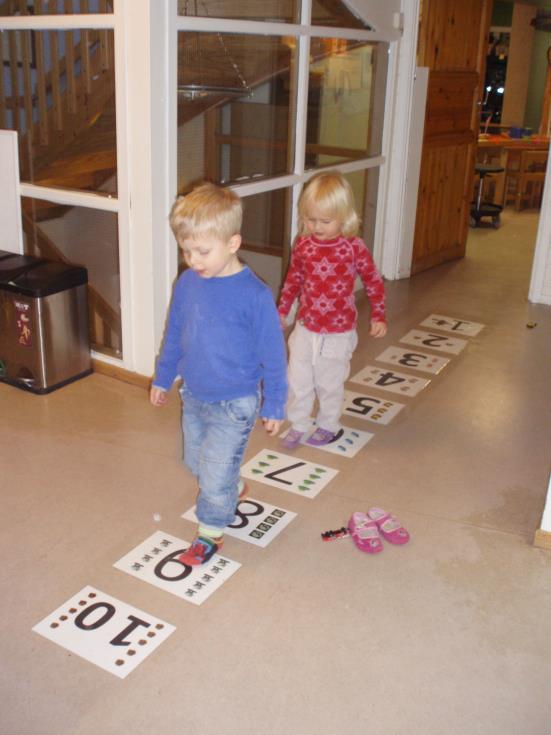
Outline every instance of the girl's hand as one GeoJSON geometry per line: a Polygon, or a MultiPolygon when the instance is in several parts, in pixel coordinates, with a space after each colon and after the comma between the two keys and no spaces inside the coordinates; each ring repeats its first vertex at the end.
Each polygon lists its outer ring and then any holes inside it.
{"type": "Polygon", "coordinates": [[[152,405],[156,406],[160,406],[165,405],[168,399],[166,391],[163,390],[154,386],[150,390],[150,401],[152,405]]]}
{"type": "Polygon", "coordinates": [[[384,337],[387,332],[387,326],[386,322],[372,319],[370,323],[370,336],[377,338],[384,337]]]}
{"type": "Polygon", "coordinates": [[[281,315],[279,316],[280,320],[280,324],[283,331],[284,330],[287,328],[287,317],[281,315]]]}
{"type": "Polygon", "coordinates": [[[262,418],[262,420],[265,429],[270,436],[274,436],[278,433],[283,421],[281,420],[262,418]]]}

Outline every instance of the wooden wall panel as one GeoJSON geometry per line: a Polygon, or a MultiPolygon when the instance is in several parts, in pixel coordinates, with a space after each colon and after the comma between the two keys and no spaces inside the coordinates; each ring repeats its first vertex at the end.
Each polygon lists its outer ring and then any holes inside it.
{"type": "Polygon", "coordinates": [[[486,19],[482,18],[486,3],[481,0],[423,0],[423,9],[419,32],[418,53],[418,66],[428,66],[433,70],[465,70],[478,71],[481,60],[480,55],[479,33],[474,32],[484,27],[486,19]]]}
{"type": "Polygon", "coordinates": [[[416,222],[415,239],[412,273],[421,271],[438,263],[461,255],[464,247],[461,236],[466,218],[466,212],[470,204],[464,192],[464,184],[467,173],[468,165],[463,145],[434,146],[428,148],[422,164],[419,193],[424,205],[419,211],[416,222]]]}
{"type": "Polygon", "coordinates": [[[426,118],[424,138],[425,144],[431,145],[439,142],[444,142],[443,138],[450,139],[450,142],[458,136],[462,138],[463,142],[475,142],[475,135],[473,129],[472,113],[473,105],[476,101],[477,88],[479,76],[475,71],[466,73],[446,71],[444,72],[431,72],[429,80],[428,95],[430,102],[430,114],[426,118]]]}
{"type": "Polygon", "coordinates": [[[418,201],[411,273],[415,273],[464,255],[468,230],[470,204],[473,187],[475,145],[478,132],[478,101],[482,93],[482,83],[492,0],[423,0],[418,49],[418,65],[430,68],[418,201]]]}

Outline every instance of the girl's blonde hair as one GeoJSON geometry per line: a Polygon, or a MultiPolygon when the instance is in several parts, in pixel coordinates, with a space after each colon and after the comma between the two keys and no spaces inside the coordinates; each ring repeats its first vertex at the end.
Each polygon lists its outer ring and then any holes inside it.
{"type": "Polygon", "coordinates": [[[313,205],[330,218],[336,220],[341,223],[341,233],[346,237],[351,237],[358,233],[360,221],[355,209],[354,196],[350,185],[340,172],[322,172],[313,176],[305,185],[299,199],[298,206],[300,234],[305,234],[307,231],[306,222],[309,206],[313,205]]]}
{"type": "Polygon", "coordinates": [[[203,183],[195,188],[188,194],[177,199],[172,208],[169,217],[170,225],[178,242],[208,236],[213,236],[225,242],[229,241],[232,236],[240,233],[242,222],[242,203],[240,198],[228,188],[222,188],[211,183],[203,183]]]}

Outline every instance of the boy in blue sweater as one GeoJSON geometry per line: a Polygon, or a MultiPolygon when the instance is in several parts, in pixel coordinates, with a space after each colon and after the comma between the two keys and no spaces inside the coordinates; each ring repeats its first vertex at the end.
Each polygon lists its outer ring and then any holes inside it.
{"type": "Polygon", "coordinates": [[[170,215],[170,224],[189,268],[177,280],[169,313],[165,336],[150,394],[153,406],[162,406],[176,377],[182,377],[184,462],[198,480],[199,488],[196,511],[199,523],[197,534],[190,547],[179,558],[184,564],[195,565],[207,562],[222,546],[225,527],[233,522],[238,501],[246,491],[240,477],[240,466],[249,437],[259,413],[269,435],[276,435],[283,419],[287,394],[285,345],[272,293],[236,255],[241,243],[242,202],[234,193],[211,184],[203,184],[175,202],[170,215]]]}

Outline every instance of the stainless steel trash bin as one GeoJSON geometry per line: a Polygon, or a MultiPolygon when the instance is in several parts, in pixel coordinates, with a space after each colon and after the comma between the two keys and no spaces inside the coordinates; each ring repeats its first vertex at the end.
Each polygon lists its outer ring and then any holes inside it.
{"type": "Polygon", "coordinates": [[[0,380],[35,393],[47,393],[92,372],[88,335],[87,292],[87,270],[82,267],[17,255],[4,255],[0,250],[0,380]]]}

